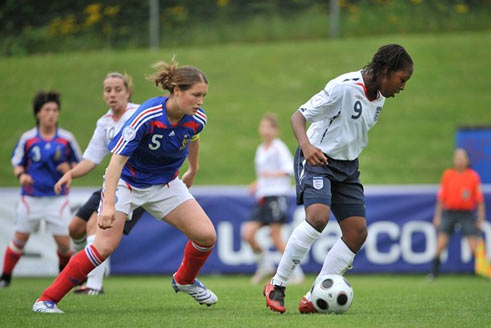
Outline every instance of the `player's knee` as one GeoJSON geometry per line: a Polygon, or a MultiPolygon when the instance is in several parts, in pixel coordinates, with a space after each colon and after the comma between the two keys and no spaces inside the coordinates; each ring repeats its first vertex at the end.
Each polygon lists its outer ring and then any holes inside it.
{"type": "Polygon", "coordinates": [[[359,225],[350,230],[349,233],[343,235],[343,238],[345,242],[350,249],[355,252],[359,250],[363,245],[366,240],[368,234],[366,226],[360,225],[359,225]]]}
{"type": "Polygon", "coordinates": [[[63,255],[69,255],[71,253],[71,249],[69,244],[67,245],[59,245],[57,250],[58,250],[59,253],[63,255]]]}
{"type": "Polygon", "coordinates": [[[86,225],[85,221],[79,219],[75,219],[70,222],[69,227],[69,234],[71,238],[76,240],[82,238],[86,236],[86,225]]]}

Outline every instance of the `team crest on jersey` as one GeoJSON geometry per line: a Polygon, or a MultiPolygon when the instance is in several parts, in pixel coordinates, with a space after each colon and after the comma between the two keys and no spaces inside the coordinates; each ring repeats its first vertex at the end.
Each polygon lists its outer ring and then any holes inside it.
{"type": "Polygon", "coordinates": [[[61,158],[61,150],[58,146],[57,148],[54,156],[54,160],[57,161],[59,161],[61,158]]]}
{"type": "Polygon", "coordinates": [[[183,138],[182,144],[181,145],[179,149],[181,151],[185,149],[190,140],[190,136],[187,134],[185,134],[183,138]]]}
{"type": "Polygon", "coordinates": [[[129,126],[125,127],[122,133],[122,135],[125,141],[129,141],[128,142],[134,139],[136,135],[136,131],[133,127],[129,126]]]}
{"type": "Polygon", "coordinates": [[[320,190],[322,189],[324,185],[323,182],[323,178],[321,177],[313,177],[313,186],[316,190],[320,190]]]}

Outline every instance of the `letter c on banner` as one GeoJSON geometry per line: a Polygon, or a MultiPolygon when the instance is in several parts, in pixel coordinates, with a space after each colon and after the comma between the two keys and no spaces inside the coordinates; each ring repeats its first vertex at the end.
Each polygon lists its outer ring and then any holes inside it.
{"type": "Polygon", "coordinates": [[[365,248],[367,259],[371,262],[375,264],[388,264],[396,262],[400,256],[401,252],[400,248],[397,242],[400,234],[400,230],[399,226],[395,223],[387,221],[380,221],[371,224],[368,229],[369,230],[365,248]],[[395,244],[391,245],[389,251],[384,253],[380,252],[377,246],[378,242],[377,237],[380,234],[385,234],[389,236],[389,238],[395,241],[395,244]]]}

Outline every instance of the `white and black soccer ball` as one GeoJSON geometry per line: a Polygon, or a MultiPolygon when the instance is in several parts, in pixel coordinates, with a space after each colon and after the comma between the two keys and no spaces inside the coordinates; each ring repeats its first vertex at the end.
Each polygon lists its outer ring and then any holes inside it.
{"type": "Polygon", "coordinates": [[[343,313],[349,309],[353,300],[353,289],[348,281],[343,276],[331,274],[329,275],[325,275],[319,278],[312,288],[311,293],[311,300],[316,310],[321,313],[343,313]]]}

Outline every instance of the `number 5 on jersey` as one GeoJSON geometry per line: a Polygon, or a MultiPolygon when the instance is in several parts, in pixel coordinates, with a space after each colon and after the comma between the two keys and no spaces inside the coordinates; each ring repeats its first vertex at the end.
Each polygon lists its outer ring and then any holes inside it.
{"type": "Polygon", "coordinates": [[[151,142],[149,145],[149,149],[152,150],[156,150],[161,147],[160,139],[164,138],[163,137],[163,135],[158,134],[154,134],[152,137],[151,142]]]}

